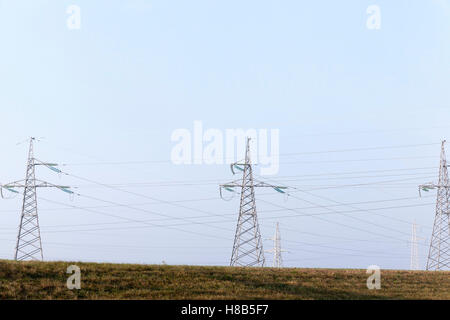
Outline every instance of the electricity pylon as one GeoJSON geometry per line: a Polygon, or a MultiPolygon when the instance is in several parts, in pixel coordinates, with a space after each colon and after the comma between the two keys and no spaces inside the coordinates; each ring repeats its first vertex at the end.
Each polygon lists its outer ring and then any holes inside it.
{"type": "MultiPolygon", "coordinates": [[[[43,260],[43,253],[37,206],[37,188],[44,187],[55,187],[67,193],[73,193],[68,186],[61,186],[35,179],[35,167],[41,165],[46,167],[56,172],[62,172],[56,168],[57,164],[41,162],[34,157],[34,153],[33,144],[36,139],[32,137],[29,142],[29,147],[26,174],[25,180],[16,181],[6,184],[0,186],[0,190],[4,189],[14,193],[19,193],[15,188],[23,188],[23,198],[22,209],[15,251],[14,259],[18,261],[25,260],[43,260]]],[[[3,190],[2,195],[3,198],[3,190]]]]}
{"type": "Polygon", "coordinates": [[[279,228],[279,224],[277,221],[276,226],[276,230],[274,238],[269,239],[274,241],[274,248],[270,250],[266,251],[274,254],[273,265],[274,268],[282,268],[283,266],[282,256],[281,253],[284,252],[288,252],[286,251],[281,249],[281,240],[279,228]]]}
{"type": "Polygon", "coordinates": [[[415,222],[412,225],[411,247],[411,255],[410,266],[410,270],[419,270],[419,261],[418,250],[417,231],[417,226],[415,222]]]}
{"type": "Polygon", "coordinates": [[[439,179],[438,184],[430,183],[419,186],[419,192],[424,191],[428,192],[431,189],[437,189],[436,211],[430,245],[426,270],[445,270],[450,268],[450,213],[449,200],[450,200],[448,171],[445,150],[445,140],[442,142],[440,160],[439,179]]]}
{"type": "Polygon", "coordinates": [[[250,138],[247,138],[245,157],[244,162],[236,162],[231,164],[232,173],[235,174],[235,169],[239,170],[243,172],[242,180],[238,180],[225,184],[220,185],[220,192],[222,196],[222,188],[231,192],[234,192],[233,188],[240,188],[240,207],[231,258],[230,262],[230,266],[237,266],[248,267],[255,266],[264,267],[265,261],[263,246],[257,215],[255,197],[255,187],[270,187],[281,193],[286,193],[282,190],[287,188],[285,187],[272,185],[254,180],[250,155],[250,138]]]}

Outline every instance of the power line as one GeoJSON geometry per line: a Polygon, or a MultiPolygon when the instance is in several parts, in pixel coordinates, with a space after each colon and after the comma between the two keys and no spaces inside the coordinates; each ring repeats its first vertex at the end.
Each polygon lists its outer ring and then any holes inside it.
{"type": "MultiPolygon", "coordinates": [[[[410,181],[415,180],[421,178],[430,178],[433,176],[425,176],[423,177],[419,177],[400,179],[390,180],[378,181],[367,183],[346,184],[344,185],[325,186],[321,186],[317,188],[310,188],[309,191],[317,190],[332,189],[338,188],[357,187],[363,186],[378,185],[383,185],[387,183],[394,182],[410,181]]],[[[302,192],[298,190],[290,192],[291,195],[294,192],[302,192]]],[[[294,185],[295,186],[291,186],[295,189],[299,189],[295,187],[300,187],[302,186],[298,186],[294,185]]]]}
{"type": "MultiPolygon", "coordinates": [[[[299,155],[316,154],[339,153],[345,152],[366,151],[374,150],[393,149],[411,148],[428,146],[432,146],[438,143],[426,143],[424,144],[414,144],[404,145],[388,146],[366,147],[357,148],[341,149],[337,149],[321,151],[316,151],[293,153],[284,153],[276,154],[273,156],[286,156],[299,155]]],[[[78,166],[113,165],[120,165],[139,164],[143,164],[172,163],[172,160],[167,159],[165,160],[138,160],[116,161],[101,161],[91,162],[69,163],[65,163],[61,166],[78,166]]],[[[224,160],[232,161],[236,159],[229,157],[224,160]]],[[[201,159],[193,159],[194,161],[201,159]]]]}
{"type": "MultiPolygon", "coordinates": [[[[384,200],[370,201],[351,203],[344,203],[326,206],[327,205],[322,205],[294,208],[286,208],[270,210],[260,210],[259,213],[270,212],[283,212],[289,210],[294,210],[299,213],[298,210],[344,206],[352,204],[377,203],[381,202],[405,200],[415,199],[416,198],[405,197],[407,198],[390,199],[384,200]]],[[[263,217],[263,220],[303,217],[329,215],[347,213],[361,212],[363,209],[355,209],[357,210],[339,211],[330,211],[315,213],[304,213],[291,215],[263,217]]],[[[44,228],[59,228],[79,226],[108,225],[119,224],[136,223],[133,221],[124,222],[95,223],[62,225],[44,226],[44,228]]],[[[373,211],[393,209],[417,207],[432,205],[434,203],[424,203],[426,204],[406,205],[385,207],[366,209],[363,211],[373,211]]],[[[85,207],[81,207],[73,205],[68,206],[71,210],[75,209],[84,210],[91,212],[100,213],[106,215],[110,215],[105,213],[85,209],[97,208],[120,207],[124,207],[121,203],[120,205],[103,206],[85,207]]],[[[175,217],[169,217],[167,218],[162,218],[139,220],[140,221],[148,222],[155,221],[165,221],[180,220],[175,217]]],[[[200,215],[202,216],[195,216],[183,217],[186,219],[206,218],[211,216],[200,215]]],[[[230,222],[234,220],[229,219],[227,220],[209,221],[210,224],[217,223],[230,222]]],[[[67,206],[65,203],[58,202],[41,197],[42,200],[53,203],[61,204],[67,206]]],[[[233,213],[219,215],[222,217],[230,217],[236,215],[233,213]]],[[[409,223],[405,220],[403,220],[392,217],[387,217],[400,222],[409,223]]],[[[195,224],[195,222],[190,222],[186,224],[195,224]]],[[[1,230],[5,230],[8,228],[0,228],[1,230]]],[[[113,215],[114,218],[119,216],[113,215]]]]}
{"type": "Polygon", "coordinates": [[[402,160],[423,159],[435,159],[435,157],[433,156],[414,156],[412,157],[399,157],[377,158],[371,158],[355,159],[333,160],[323,160],[299,161],[281,162],[279,163],[285,165],[294,164],[298,164],[300,163],[307,164],[332,163],[338,163],[357,162],[376,161],[397,160],[402,160]]]}
{"type": "MultiPolygon", "coordinates": [[[[154,201],[146,204],[164,204],[203,213],[203,216],[187,217],[178,217],[143,209],[135,208],[136,205],[124,204],[118,202],[101,199],[87,195],[76,194],[79,196],[110,204],[107,206],[85,207],[72,206],[63,204],[73,210],[84,210],[88,212],[93,212],[119,219],[123,222],[112,222],[104,224],[138,224],[138,226],[129,228],[170,227],[193,224],[198,224],[229,231],[227,229],[214,226],[212,224],[228,222],[232,220],[209,221],[208,223],[201,221],[192,221],[192,219],[208,218],[219,217],[224,218],[232,214],[218,214],[181,205],[182,202],[197,201],[194,199],[171,201],[157,199],[143,194],[121,189],[124,187],[131,187],[133,186],[142,187],[148,184],[154,186],[167,186],[198,185],[202,184],[201,181],[192,181],[194,183],[174,181],[142,183],[108,184],[77,176],[63,172],[67,175],[84,181],[91,182],[95,185],[153,200],[154,201]],[[160,220],[139,220],[89,209],[104,208],[109,208],[111,207],[124,207],[129,209],[161,216],[160,220]],[[164,224],[156,225],[147,222],[149,221],[172,221],[175,220],[181,220],[185,223],[175,224],[164,224]]],[[[375,210],[381,210],[399,208],[422,206],[427,204],[400,206],[394,206],[385,208],[363,209],[352,207],[355,204],[371,203],[377,201],[372,201],[352,203],[343,203],[328,199],[328,201],[334,201],[335,205],[320,205],[313,202],[308,202],[313,205],[305,208],[320,208],[327,209],[327,212],[321,212],[316,214],[290,215],[284,217],[309,216],[332,214],[338,214],[358,212],[364,211],[370,213],[375,210]],[[348,206],[356,209],[352,211],[329,210],[331,207],[348,206]]],[[[311,152],[310,154],[345,152],[349,152],[367,150],[392,149],[401,147],[406,148],[417,146],[424,146],[425,144],[420,145],[412,145],[365,148],[321,151],[311,152]]],[[[423,173],[407,173],[405,174],[400,174],[369,176],[355,176],[345,177],[345,179],[360,179],[420,175],[423,173]]],[[[417,179],[418,177],[415,178],[385,181],[377,181],[365,184],[354,184],[350,186],[358,186],[380,184],[417,179]]],[[[283,181],[316,180],[338,180],[343,178],[329,176],[322,179],[321,178],[287,179],[283,181]]],[[[289,211],[299,212],[297,210],[302,208],[284,208],[281,210],[264,210],[259,212],[289,211]]],[[[76,232],[106,230],[107,229],[100,229],[80,230],[66,230],[61,232],[76,232]]],[[[390,170],[369,170],[365,171],[359,171],[359,174],[373,172],[390,172],[390,170]]],[[[320,175],[334,175],[324,173],[315,175],[302,175],[305,177],[320,177],[320,175]]],[[[206,180],[205,186],[213,183],[208,181],[217,181],[217,179],[206,180]]],[[[404,220],[392,218],[388,216],[380,215],[401,222],[405,222],[404,220]]],[[[339,175],[350,175],[356,173],[344,172],[339,175]]],[[[85,224],[77,226],[100,225],[100,224],[85,224]]],[[[409,169],[393,169],[393,171],[401,171],[409,169]]],[[[280,218],[281,217],[265,217],[265,219],[280,218]]],[[[400,231],[389,227],[391,231],[402,232],[400,231]]],[[[306,200],[293,196],[292,197],[302,201],[306,200]]],[[[424,170],[430,168],[417,168],[417,170],[424,170]]],[[[196,235],[207,236],[212,236],[198,233],[196,235]]],[[[282,156],[291,156],[295,154],[285,154],[282,156]]],[[[108,229],[111,230],[120,230],[121,228],[108,229]]],[[[302,176],[287,176],[290,177],[302,177],[302,176]]],[[[364,159],[359,161],[368,161],[368,159],[364,159]]],[[[295,153],[298,154],[307,154],[309,153],[295,153]]],[[[309,194],[313,196],[318,196],[311,193],[309,194]]],[[[213,198],[206,198],[212,201],[213,198]]],[[[58,228],[62,226],[52,226],[58,228]]],[[[394,238],[385,236],[384,238],[394,238]]],[[[118,164],[110,162],[109,164],[118,164]]],[[[72,228],[77,225],[71,225],[72,228]]],[[[60,232],[56,230],[51,232],[60,232]]],[[[188,230],[179,230],[185,232],[188,230]]],[[[335,186],[339,188],[343,186],[335,186]]]]}
{"type": "Polygon", "coordinates": [[[390,243],[393,241],[391,240],[379,240],[379,238],[371,239],[362,239],[339,236],[328,234],[316,233],[308,231],[293,229],[290,228],[283,225],[283,230],[288,231],[299,234],[313,236],[321,238],[329,238],[342,240],[352,242],[360,242],[381,243],[390,243]]]}
{"type": "MultiPolygon", "coordinates": [[[[340,160],[308,161],[297,161],[279,162],[284,165],[287,164],[310,163],[328,163],[351,162],[379,161],[394,160],[399,160],[422,159],[434,159],[434,156],[412,156],[410,157],[398,157],[376,158],[350,159],[340,160]]],[[[95,162],[65,163],[61,166],[87,166],[110,165],[122,165],[145,164],[172,164],[172,160],[139,160],[135,161],[99,162],[95,162]]]]}
{"type": "MultiPolygon", "coordinates": [[[[363,204],[374,203],[387,202],[408,200],[417,199],[414,197],[406,197],[404,198],[390,199],[369,201],[350,203],[336,204],[325,206],[315,206],[292,208],[290,209],[300,210],[321,208],[324,207],[332,207],[345,206],[351,204],[363,204]]],[[[262,219],[271,219],[289,217],[298,217],[314,215],[324,215],[335,214],[335,212],[322,212],[324,213],[306,214],[301,214],[282,216],[273,216],[265,217],[262,219]]],[[[367,209],[368,210],[381,210],[402,208],[419,207],[426,206],[434,203],[421,204],[411,205],[398,206],[384,207],[379,208],[367,209]]],[[[77,209],[104,208],[117,207],[117,205],[112,205],[108,206],[80,207],[75,207],[70,209],[77,209]]],[[[260,213],[275,212],[280,212],[287,211],[284,209],[273,209],[271,210],[259,210],[260,213]]],[[[190,219],[203,218],[207,218],[212,217],[209,215],[199,215],[195,216],[184,217],[190,219]]],[[[146,221],[161,221],[174,220],[171,218],[157,218],[159,219],[145,220],[146,221]]],[[[222,217],[230,217],[235,215],[235,213],[227,213],[219,215],[222,217]]],[[[346,213],[359,212],[361,210],[352,210],[350,211],[342,211],[346,213]]],[[[403,222],[407,223],[407,221],[398,219],[391,217],[393,219],[403,222]]],[[[122,224],[124,222],[112,222],[106,224],[113,224],[118,223],[122,224]]],[[[59,226],[46,226],[46,228],[53,227],[61,227],[59,226]]],[[[226,222],[231,220],[222,220],[219,222],[226,222]]],[[[425,228],[430,228],[425,226],[421,226],[425,228]]],[[[60,209],[54,209],[57,210],[62,210],[60,209]]]]}
{"type": "MultiPolygon", "coordinates": [[[[218,181],[214,180],[199,180],[195,181],[176,181],[154,182],[148,182],[114,183],[104,183],[99,187],[103,187],[106,185],[117,188],[122,187],[164,187],[177,187],[182,186],[205,185],[216,185],[218,181]]],[[[419,179],[425,174],[432,174],[430,173],[411,173],[401,174],[379,175],[360,176],[338,177],[331,177],[307,178],[309,177],[295,179],[291,178],[277,178],[278,181],[285,181],[289,182],[294,181],[305,181],[328,180],[353,179],[373,178],[392,177],[411,176],[415,176],[420,175],[419,179]]],[[[73,185],[72,187],[83,188],[99,185],[94,183],[94,184],[77,185],[73,185]]]]}
{"type": "MultiPolygon", "coordinates": [[[[177,226],[164,225],[160,225],[141,220],[132,219],[130,218],[112,214],[105,213],[97,210],[85,209],[87,211],[120,219],[125,220],[136,223],[143,224],[154,227],[158,227],[167,228],[191,234],[199,235],[207,237],[215,238],[228,239],[224,238],[207,234],[186,230],[175,227],[177,226]]],[[[88,196],[84,196],[91,199],[103,202],[113,203],[119,206],[125,207],[143,212],[155,214],[154,212],[143,209],[142,210],[123,204],[112,202],[108,200],[104,200],[88,196]]],[[[78,207],[71,205],[47,199],[45,200],[54,203],[68,206],[76,208],[78,207]]],[[[191,222],[192,224],[196,224],[207,225],[207,224],[199,222],[191,222]]],[[[177,220],[183,220],[185,219],[179,218],[177,220]]],[[[83,231],[89,231],[88,229],[83,231]]],[[[83,196],[78,194],[76,195],[83,196]]]]}
{"type": "MultiPolygon", "coordinates": [[[[361,210],[363,209],[358,209],[346,211],[339,211],[327,212],[307,214],[305,213],[293,215],[278,216],[270,217],[266,217],[262,218],[263,220],[268,219],[280,219],[284,218],[303,217],[312,217],[316,216],[329,215],[347,213],[352,213],[364,211],[370,213],[373,211],[393,209],[404,208],[420,207],[433,205],[435,203],[426,203],[424,204],[409,205],[399,206],[383,207],[379,208],[367,209],[361,210]]],[[[407,221],[405,220],[398,219],[394,217],[384,216],[386,218],[398,221],[399,222],[407,223],[407,221]]],[[[295,208],[289,208],[289,210],[298,210],[295,208]]],[[[422,226],[425,228],[430,228],[426,226],[422,226]]]]}
{"type": "MultiPolygon", "coordinates": [[[[118,191],[140,197],[152,200],[159,203],[166,204],[197,212],[200,212],[215,216],[221,216],[212,212],[193,208],[189,207],[173,202],[165,200],[162,200],[142,194],[126,190],[100,182],[91,179],[85,178],[72,174],[65,172],[61,172],[67,175],[73,177],[77,179],[90,182],[113,190],[118,191]]],[[[152,211],[144,210],[137,208],[121,204],[118,205],[123,206],[130,208],[134,210],[139,210],[144,211],[163,216],[170,217],[170,216],[152,211]]],[[[98,199],[91,197],[92,199],[101,201],[106,202],[111,204],[115,204],[115,202],[98,199]]],[[[172,217],[178,219],[183,219],[185,218],[172,217]]],[[[83,196],[88,198],[90,197],[85,195],[83,196]]]]}
{"type": "Polygon", "coordinates": [[[292,243],[300,244],[303,246],[319,247],[324,248],[336,250],[340,250],[353,252],[358,253],[381,254],[379,253],[384,254],[384,252],[369,250],[364,250],[349,248],[344,248],[326,245],[324,244],[311,243],[300,241],[296,241],[284,240],[285,242],[292,243]]]}
{"type": "MultiPolygon", "coordinates": [[[[398,241],[402,241],[407,242],[403,239],[399,239],[401,238],[394,237],[387,235],[374,232],[374,231],[361,228],[352,226],[339,222],[327,219],[324,218],[319,216],[311,215],[312,218],[317,219],[341,226],[347,228],[360,231],[371,234],[381,236],[379,237],[394,239],[398,241]]],[[[273,205],[274,205],[289,211],[298,212],[297,210],[278,205],[268,201],[264,200],[259,200],[273,205]]],[[[337,211],[336,213],[340,214],[342,213],[337,211]]]]}
{"type": "Polygon", "coordinates": [[[282,155],[302,155],[313,154],[334,153],[350,152],[361,151],[382,150],[389,149],[412,148],[427,146],[434,146],[440,143],[427,143],[425,144],[418,144],[402,145],[390,146],[368,147],[355,148],[343,149],[337,149],[322,151],[303,152],[293,153],[286,153],[282,155]]]}
{"type": "MultiPolygon", "coordinates": [[[[149,219],[147,220],[134,220],[126,222],[93,223],[73,225],[74,224],[68,225],[44,226],[42,228],[46,230],[49,228],[62,228],[85,227],[93,226],[114,225],[119,224],[121,225],[129,223],[135,223],[156,221],[160,221],[173,220],[171,219],[149,219]]],[[[155,225],[148,225],[144,226],[140,225],[138,226],[123,227],[113,228],[107,228],[85,229],[76,229],[70,230],[66,229],[47,231],[45,232],[50,233],[58,233],[90,231],[123,230],[142,229],[155,227],[155,225]]],[[[263,220],[276,219],[290,218],[303,217],[310,217],[334,214],[337,214],[334,212],[322,212],[324,213],[308,214],[303,214],[280,216],[265,217],[263,220]]],[[[174,224],[164,225],[159,225],[160,227],[171,226],[177,226],[195,224],[195,222],[189,222],[187,223],[174,224]]],[[[210,221],[209,224],[214,224],[218,223],[231,222],[235,220],[228,219],[230,220],[210,221]]],[[[401,208],[406,207],[411,207],[424,206],[422,205],[399,206],[401,208]]],[[[377,210],[381,210],[393,208],[399,208],[399,207],[388,207],[386,208],[377,208],[377,210]]],[[[96,213],[104,214],[106,213],[95,211],[87,210],[96,213]]],[[[352,211],[343,211],[346,212],[361,212],[358,210],[354,210],[352,211]]],[[[396,239],[403,242],[408,242],[408,241],[400,239],[396,239]]],[[[306,234],[311,234],[310,232],[306,232],[306,234]]],[[[368,240],[359,240],[362,241],[370,241],[368,240]]],[[[119,216],[114,215],[115,218],[119,216]]],[[[357,240],[355,239],[348,239],[351,240],[357,240]]],[[[290,208],[289,210],[295,210],[290,208]]],[[[6,230],[3,227],[2,230],[6,230]]],[[[320,235],[323,236],[328,236],[326,235],[320,235]]],[[[342,213],[341,211],[337,213],[342,213]]],[[[286,228],[285,228],[287,230],[291,230],[286,228]]],[[[48,199],[41,199],[44,200],[48,199]]]]}
{"type": "MultiPolygon", "coordinates": [[[[371,211],[366,209],[362,209],[357,207],[334,200],[328,197],[316,195],[308,191],[293,187],[296,189],[300,192],[322,199],[333,202],[337,204],[344,205],[352,208],[357,210],[369,212],[370,213],[371,211]]],[[[367,221],[358,217],[352,216],[332,209],[328,207],[323,207],[327,209],[334,212],[343,214],[343,215],[362,222],[371,224],[372,225],[389,230],[408,235],[407,233],[382,225],[367,221]]],[[[300,198],[296,197],[291,195],[291,196],[300,200],[311,204],[315,204],[316,203],[300,198]]],[[[376,213],[374,214],[380,216],[391,219],[391,217],[376,213]]],[[[399,220],[401,219],[396,219],[399,220]]]]}

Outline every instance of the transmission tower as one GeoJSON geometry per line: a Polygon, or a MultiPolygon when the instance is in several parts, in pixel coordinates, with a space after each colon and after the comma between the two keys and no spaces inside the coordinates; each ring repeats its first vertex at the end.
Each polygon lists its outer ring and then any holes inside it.
{"type": "Polygon", "coordinates": [[[450,213],[449,202],[450,198],[449,189],[449,182],[447,165],[445,151],[445,140],[442,141],[440,161],[439,178],[438,184],[430,183],[419,186],[419,193],[421,190],[427,192],[431,189],[437,189],[436,211],[430,245],[426,270],[448,270],[450,267],[450,213]]]}
{"type": "Polygon", "coordinates": [[[411,252],[410,269],[413,270],[419,270],[419,260],[418,251],[417,232],[417,226],[415,222],[412,224],[412,228],[411,247],[411,252]]]}
{"type": "Polygon", "coordinates": [[[281,193],[286,193],[282,190],[287,188],[285,187],[272,185],[254,180],[253,176],[252,167],[250,156],[250,138],[247,138],[245,157],[245,161],[231,164],[231,169],[234,175],[236,169],[243,172],[242,180],[238,180],[225,184],[220,185],[220,192],[222,196],[222,188],[230,192],[234,192],[233,188],[240,188],[240,207],[231,258],[230,263],[231,266],[240,266],[247,267],[256,266],[263,267],[265,264],[265,260],[263,246],[257,215],[255,199],[255,187],[270,187],[281,193]]]}
{"type": "Polygon", "coordinates": [[[34,151],[33,144],[36,139],[32,137],[29,140],[29,147],[27,165],[25,180],[17,181],[6,184],[0,186],[1,195],[4,196],[3,189],[13,193],[19,193],[16,188],[23,188],[23,198],[21,215],[15,251],[14,259],[18,261],[25,260],[43,260],[43,253],[37,206],[37,188],[44,187],[52,187],[57,188],[67,193],[73,193],[68,186],[61,186],[35,179],[35,168],[40,165],[44,166],[56,172],[62,172],[56,168],[57,164],[41,162],[34,157],[34,151]]]}
{"type": "Polygon", "coordinates": [[[281,249],[281,240],[279,228],[279,224],[277,221],[276,226],[276,230],[274,238],[269,239],[274,241],[274,248],[270,250],[266,251],[274,254],[273,265],[274,268],[282,268],[283,266],[282,256],[281,253],[286,251],[281,249]]]}

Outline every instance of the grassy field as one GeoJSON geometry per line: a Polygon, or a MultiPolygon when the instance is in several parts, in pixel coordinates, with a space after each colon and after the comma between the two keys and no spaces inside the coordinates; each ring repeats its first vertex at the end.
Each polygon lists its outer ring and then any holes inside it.
{"type": "Polygon", "coordinates": [[[450,299],[450,272],[436,272],[381,270],[381,290],[368,290],[366,286],[367,276],[365,270],[349,269],[292,269],[208,267],[117,264],[74,263],[62,262],[17,262],[0,260],[0,299],[450,299]],[[67,290],[66,281],[70,275],[65,272],[70,264],[78,265],[81,269],[81,290],[67,290]]]}

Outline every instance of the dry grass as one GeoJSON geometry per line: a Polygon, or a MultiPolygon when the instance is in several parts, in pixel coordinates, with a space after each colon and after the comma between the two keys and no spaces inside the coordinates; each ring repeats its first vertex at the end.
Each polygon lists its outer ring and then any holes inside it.
{"type": "Polygon", "coordinates": [[[24,262],[0,261],[0,299],[450,299],[450,272],[435,272],[382,270],[382,290],[368,290],[366,286],[367,276],[365,270],[349,269],[289,269],[253,268],[249,269],[221,267],[174,266],[53,262],[24,262]],[[73,263],[81,267],[82,290],[67,290],[66,285],[67,275],[66,268],[73,263]]]}

